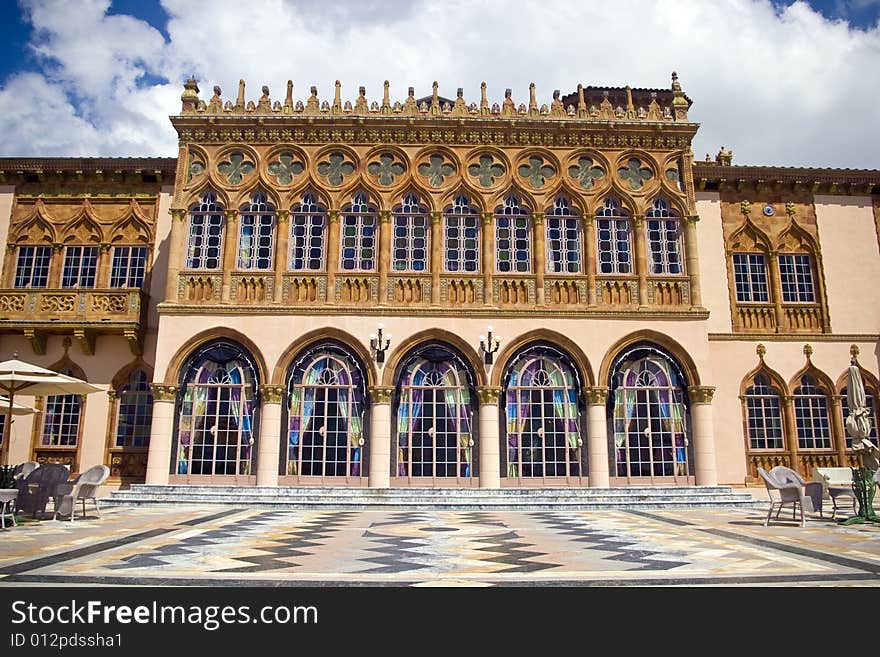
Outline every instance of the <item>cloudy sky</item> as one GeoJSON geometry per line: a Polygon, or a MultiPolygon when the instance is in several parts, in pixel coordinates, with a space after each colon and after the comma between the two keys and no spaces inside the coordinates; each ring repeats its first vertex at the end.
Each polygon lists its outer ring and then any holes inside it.
{"type": "Polygon", "coordinates": [[[382,80],[390,80],[392,101],[404,99],[407,86],[415,86],[417,97],[429,94],[432,81],[439,81],[441,95],[452,97],[460,85],[468,102],[479,100],[479,82],[486,80],[490,102],[500,102],[508,86],[516,102],[528,102],[528,84],[536,82],[539,103],[549,103],[553,89],[574,92],[577,84],[666,88],[675,69],[693,104],[690,117],[702,124],[693,147],[698,160],[723,145],[734,151],[734,164],[880,168],[880,0],[653,0],[305,0],[18,0],[0,0],[0,36],[5,46],[0,61],[0,156],[174,156],[177,137],[166,117],[179,111],[182,82],[192,73],[198,80],[205,100],[218,83],[225,98],[234,98],[239,77],[247,81],[248,99],[256,99],[263,83],[282,101],[287,79],[293,80],[295,99],[304,100],[314,83],[321,98],[332,98],[334,79],[342,80],[344,100],[356,98],[358,85],[366,85],[368,99],[381,100],[382,80]]]}

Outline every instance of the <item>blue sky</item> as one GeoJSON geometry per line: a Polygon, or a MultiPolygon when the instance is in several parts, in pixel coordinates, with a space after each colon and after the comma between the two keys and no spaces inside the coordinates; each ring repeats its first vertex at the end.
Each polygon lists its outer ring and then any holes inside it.
{"type": "Polygon", "coordinates": [[[355,98],[358,85],[366,84],[369,99],[380,98],[383,79],[391,80],[392,100],[404,98],[408,85],[424,96],[435,78],[448,97],[461,85],[467,101],[478,99],[480,81],[488,82],[490,101],[500,101],[504,88],[512,87],[517,103],[527,98],[529,81],[538,85],[539,102],[548,102],[553,89],[568,93],[580,84],[666,88],[671,70],[677,70],[685,90],[695,103],[690,116],[702,124],[693,148],[698,159],[724,145],[734,151],[734,163],[751,164],[880,168],[880,96],[873,81],[880,66],[880,0],[816,0],[789,2],[761,0],[594,0],[555,6],[551,13],[540,0],[519,0],[513,13],[507,0],[217,0],[5,0],[0,3],[0,35],[5,46],[0,65],[0,156],[144,156],[176,154],[176,137],[166,117],[178,111],[182,80],[195,73],[206,99],[214,83],[222,86],[225,97],[234,96],[239,77],[247,81],[249,98],[257,98],[261,84],[270,84],[273,99],[283,95],[285,80],[293,79],[297,100],[315,83],[322,98],[331,95],[334,78],[343,81],[343,99],[355,98]]]}

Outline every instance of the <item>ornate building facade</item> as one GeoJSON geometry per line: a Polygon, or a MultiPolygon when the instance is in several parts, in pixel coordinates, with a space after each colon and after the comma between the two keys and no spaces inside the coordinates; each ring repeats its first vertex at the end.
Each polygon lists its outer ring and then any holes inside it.
{"type": "Polygon", "coordinates": [[[435,82],[431,96],[392,103],[387,82],[381,101],[343,101],[338,81],[332,103],[312,94],[298,101],[289,82],[283,104],[268,94],[247,102],[243,81],[234,100],[224,101],[219,88],[205,101],[194,79],[185,83],[180,114],[171,117],[181,144],[177,158],[0,159],[0,241],[4,242],[0,285],[0,351],[94,382],[107,392],[31,400],[38,413],[14,419],[9,459],[63,462],[78,470],[100,462],[110,465],[112,482],[354,486],[623,486],[635,484],[746,484],[756,480],[756,467],[789,464],[809,477],[814,466],[847,465],[854,459],[844,431],[846,370],[852,356],[863,368],[876,437],[880,311],[880,172],[735,166],[723,147],[714,161],[695,161],[690,146],[699,126],[688,118],[689,101],[674,74],[670,89],[583,88],[539,106],[534,84],[518,106],[508,89],[502,103],[489,104],[484,83],[479,103],[441,97],[435,82]]]}

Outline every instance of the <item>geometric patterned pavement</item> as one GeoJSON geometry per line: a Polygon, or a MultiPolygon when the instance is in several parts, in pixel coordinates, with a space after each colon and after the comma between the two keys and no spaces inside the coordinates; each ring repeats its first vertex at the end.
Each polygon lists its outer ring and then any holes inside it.
{"type": "Polygon", "coordinates": [[[762,509],[610,510],[578,511],[493,511],[477,512],[386,510],[379,511],[251,510],[235,507],[114,507],[84,520],[28,522],[0,534],[0,587],[20,584],[350,586],[698,585],[787,585],[880,586],[880,525],[846,526],[812,517],[805,528],[781,519],[764,528],[762,509]]]}

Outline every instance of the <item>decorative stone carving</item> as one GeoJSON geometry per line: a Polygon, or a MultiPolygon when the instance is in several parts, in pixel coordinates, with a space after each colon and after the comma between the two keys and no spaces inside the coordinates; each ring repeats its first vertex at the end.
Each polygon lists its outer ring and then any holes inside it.
{"type": "Polygon", "coordinates": [[[490,154],[484,154],[479,156],[478,162],[468,166],[467,171],[470,176],[476,178],[481,186],[485,188],[492,187],[495,183],[497,179],[503,177],[506,171],[505,168],[501,163],[495,162],[494,157],[490,154]]]}
{"type": "Polygon", "coordinates": [[[253,172],[256,169],[254,163],[246,159],[244,153],[237,151],[230,154],[229,157],[218,165],[218,171],[225,176],[230,185],[238,185],[242,183],[243,178],[253,172]]]}
{"type": "Polygon", "coordinates": [[[281,385],[263,385],[260,387],[261,399],[263,403],[280,404],[285,391],[285,387],[281,385]]]}
{"type": "Polygon", "coordinates": [[[373,404],[390,404],[395,390],[395,387],[377,386],[372,386],[367,389],[370,396],[370,399],[373,404]]]}
{"type": "Polygon", "coordinates": [[[293,153],[286,152],[279,155],[277,159],[269,163],[267,167],[268,172],[275,177],[278,184],[284,186],[289,185],[293,182],[295,177],[303,172],[305,167],[301,161],[294,159],[293,153]]]}
{"type": "Polygon", "coordinates": [[[627,166],[618,169],[618,176],[629,184],[630,189],[634,191],[641,190],[645,182],[653,178],[653,173],[651,169],[643,164],[639,158],[630,158],[627,163],[627,166]]]}
{"type": "Polygon", "coordinates": [[[340,152],[333,152],[324,160],[318,163],[317,168],[319,174],[326,177],[329,184],[335,186],[341,185],[346,177],[354,173],[355,167],[351,161],[347,161],[345,155],[340,152]]]}
{"type": "Polygon", "coordinates": [[[694,404],[711,404],[716,388],[711,386],[692,386],[688,388],[689,400],[694,404]]]}
{"type": "Polygon", "coordinates": [[[605,172],[603,168],[595,164],[591,157],[583,156],[578,159],[578,163],[569,167],[568,174],[571,179],[576,180],[582,189],[587,190],[592,189],[597,181],[605,176],[605,172]]]}
{"type": "Polygon", "coordinates": [[[180,386],[160,383],[150,383],[154,401],[167,402],[174,402],[180,386]]]}
{"type": "Polygon", "coordinates": [[[432,187],[437,188],[442,187],[446,178],[452,176],[455,172],[455,167],[451,164],[444,161],[444,156],[439,153],[433,153],[428,158],[428,162],[424,162],[418,165],[417,169],[418,174],[426,178],[428,183],[432,187]]]}
{"type": "Polygon", "coordinates": [[[390,153],[383,153],[379,155],[378,160],[369,163],[367,167],[367,173],[375,177],[379,185],[386,186],[390,186],[394,184],[396,178],[403,175],[407,169],[400,161],[395,161],[395,157],[390,153]]]}
{"type": "Polygon", "coordinates": [[[486,386],[480,386],[476,389],[480,405],[498,405],[502,391],[502,387],[486,386]]]}
{"type": "Polygon", "coordinates": [[[600,386],[595,387],[589,387],[584,389],[584,394],[588,405],[605,405],[609,394],[609,388],[600,386]]]}
{"type": "Polygon", "coordinates": [[[551,166],[544,163],[543,157],[539,156],[530,156],[527,164],[520,165],[517,171],[520,177],[527,181],[533,189],[540,189],[544,187],[547,181],[555,177],[556,173],[555,169],[551,166]]]}

